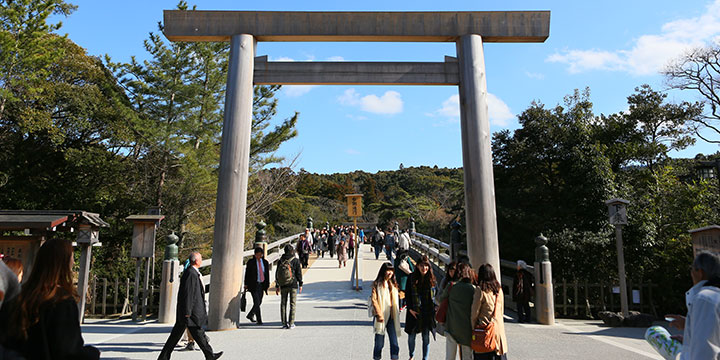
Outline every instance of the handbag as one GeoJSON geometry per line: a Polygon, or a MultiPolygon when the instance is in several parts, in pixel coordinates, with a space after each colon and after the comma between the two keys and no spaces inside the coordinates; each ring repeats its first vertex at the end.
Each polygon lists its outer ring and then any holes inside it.
{"type": "Polygon", "coordinates": [[[485,326],[476,325],[472,332],[471,345],[472,350],[477,353],[488,353],[496,350],[498,346],[495,325],[495,317],[498,305],[499,291],[496,295],[495,307],[491,316],[491,321],[485,326]]]}
{"type": "Polygon", "coordinates": [[[449,299],[450,293],[452,289],[453,283],[451,282],[449,286],[448,293],[448,297],[443,300],[440,305],[435,315],[435,318],[438,323],[444,323],[446,322],[447,312],[449,305],[449,299]]]}
{"type": "Polygon", "coordinates": [[[246,290],[244,290],[241,297],[240,302],[240,310],[241,312],[245,312],[246,311],[247,303],[246,294],[246,290]]]}

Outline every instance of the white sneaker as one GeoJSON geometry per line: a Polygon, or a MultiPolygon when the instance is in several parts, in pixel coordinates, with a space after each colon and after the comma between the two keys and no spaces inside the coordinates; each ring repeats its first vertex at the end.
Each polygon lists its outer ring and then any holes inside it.
{"type": "Polygon", "coordinates": [[[291,324],[289,327],[289,329],[294,329],[296,327],[295,324],[291,324]]]}

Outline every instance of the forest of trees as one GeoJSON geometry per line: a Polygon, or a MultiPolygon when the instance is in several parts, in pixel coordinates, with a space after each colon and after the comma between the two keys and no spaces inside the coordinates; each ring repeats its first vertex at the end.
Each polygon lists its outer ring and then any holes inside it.
{"type": "MultiPolygon", "coordinates": [[[[129,256],[131,226],[123,219],[131,214],[144,214],[149,206],[161,206],[165,217],[158,234],[157,254],[163,254],[164,236],[174,230],[181,238],[181,256],[195,249],[210,257],[213,228],[228,49],[227,43],[168,43],[161,34],[162,26],[144,41],[147,61],[130,58],[127,62],[92,56],[66,36],[56,35],[62,24],[48,22],[51,15],[70,16],[76,7],[61,0],[0,1],[0,209],[80,209],[99,213],[112,226],[101,233],[103,246],[94,251],[92,270],[97,276],[133,276],[129,256]]],[[[589,89],[576,90],[553,107],[533,101],[518,117],[520,128],[495,133],[492,142],[501,258],[533,260],[533,238],[543,232],[549,239],[555,277],[593,281],[616,278],[614,240],[604,201],[617,196],[629,200],[629,222],[624,231],[627,272],[631,280],[658,283],[658,300],[669,307],[681,306],[683,290],[691,283],[686,270],[692,258],[689,229],[720,223],[720,194],[717,177],[708,179],[697,176],[698,160],[720,160],[720,153],[688,159],[673,159],[668,154],[694,144],[698,123],[703,123],[703,103],[667,103],[666,94],[643,84],[627,96],[628,110],[608,115],[594,113],[589,89]]],[[[301,230],[310,215],[317,225],[345,222],[344,194],[364,193],[365,221],[389,224],[397,220],[404,229],[414,216],[418,231],[448,241],[450,223],[455,220],[465,225],[462,169],[401,166],[399,170],[321,175],[295,169],[294,159],[279,158],[275,153],[284,142],[297,135],[298,114],[286,119],[276,119],[278,86],[257,86],[254,99],[247,233],[258,220],[266,220],[271,240],[301,230]]],[[[189,8],[183,1],[178,8],[189,8]]]]}

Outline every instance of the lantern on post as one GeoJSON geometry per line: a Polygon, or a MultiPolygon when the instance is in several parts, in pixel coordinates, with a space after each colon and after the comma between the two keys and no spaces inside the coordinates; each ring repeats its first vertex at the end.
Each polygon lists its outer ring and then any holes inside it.
{"type": "Polygon", "coordinates": [[[622,225],[626,225],[628,223],[627,216],[627,207],[629,201],[617,198],[605,201],[608,207],[609,213],[609,222],[615,226],[619,281],[621,306],[621,310],[624,317],[629,317],[629,312],[626,279],[623,245],[622,238],[622,225]]]}

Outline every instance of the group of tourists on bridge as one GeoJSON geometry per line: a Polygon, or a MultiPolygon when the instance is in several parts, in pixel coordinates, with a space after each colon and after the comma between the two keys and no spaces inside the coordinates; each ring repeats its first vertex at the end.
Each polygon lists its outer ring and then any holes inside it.
{"type": "Polygon", "coordinates": [[[331,258],[337,256],[339,268],[347,266],[347,259],[354,259],[356,246],[364,242],[365,238],[364,230],[360,228],[356,229],[353,225],[348,226],[344,225],[337,225],[328,228],[316,229],[306,228],[304,233],[300,235],[300,238],[297,245],[297,252],[303,268],[307,268],[310,253],[315,252],[318,257],[324,258],[326,251],[331,258]]]}
{"type": "MultiPolygon", "coordinates": [[[[417,334],[422,335],[422,360],[427,360],[429,356],[430,337],[440,333],[446,337],[446,360],[454,360],[459,354],[460,360],[475,359],[505,359],[508,348],[504,327],[504,297],[494,269],[490,264],[483,264],[476,273],[467,262],[451,262],[446,269],[446,275],[438,285],[429,259],[424,255],[414,265],[414,269],[408,276],[402,268],[406,265],[397,266],[389,261],[382,265],[373,284],[368,306],[370,314],[374,319],[373,326],[375,341],[372,359],[381,359],[385,335],[389,338],[391,359],[399,359],[399,338],[401,331],[400,313],[404,306],[406,310],[404,333],[408,334],[408,348],[410,359],[414,359],[417,334]]],[[[400,255],[407,250],[399,250],[400,255]]],[[[413,262],[409,259],[402,261],[413,262]]]]}

